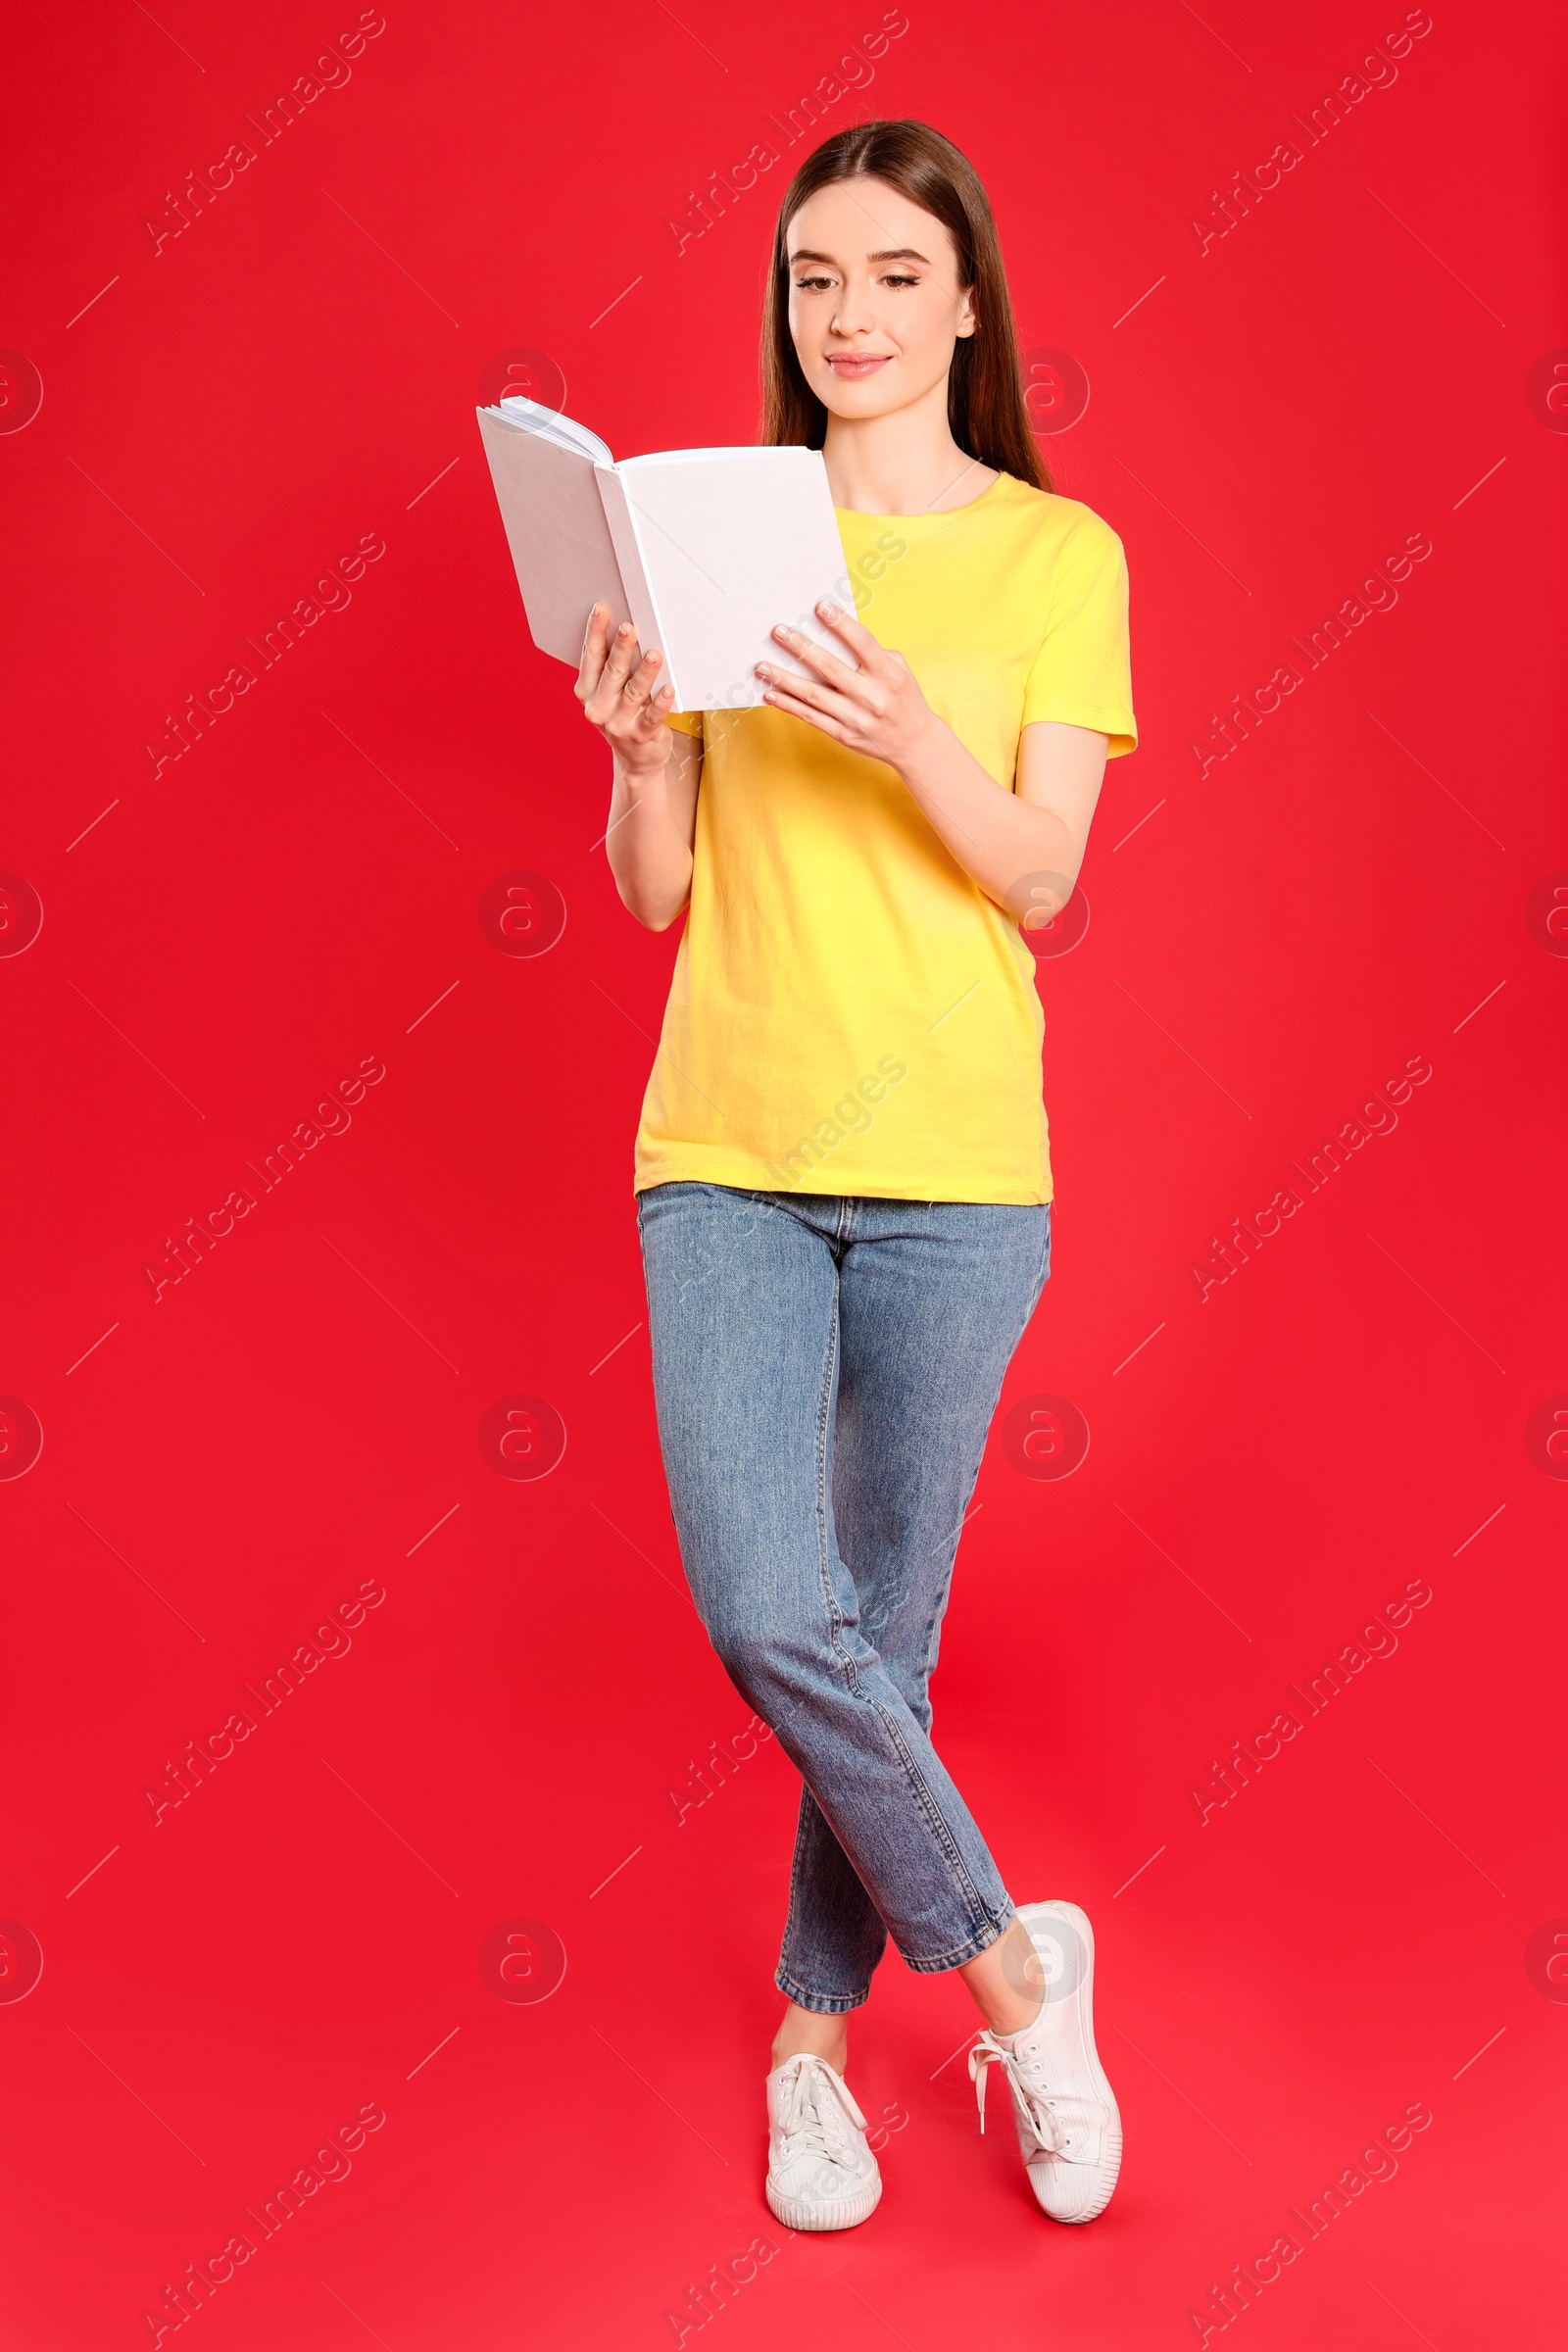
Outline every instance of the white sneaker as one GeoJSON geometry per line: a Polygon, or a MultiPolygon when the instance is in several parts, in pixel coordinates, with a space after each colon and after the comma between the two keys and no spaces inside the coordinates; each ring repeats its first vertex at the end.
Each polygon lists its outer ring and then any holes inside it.
{"type": "Polygon", "coordinates": [[[982,2031],[968,2060],[984,2130],[986,2069],[1000,2063],[1011,2092],[1020,2148],[1036,2198],[1046,2213],[1060,2222],[1078,2225],[1102,2214],[1116,2186],[1123,2135],[1117,2106],[1096,2050],[1092,2018],[1094,1937],[1087,1914],[1072,1902],[1057,1899],[1025,1906],[1017,1913],[1032,1940],[1044,1980],[1044,2000],[1035,2024],[1009,2036],[982,2031]]]}
{"type": "Polygon", "coordinates": [[[867,2220],[879,2201],[882,2185],[877,2160],[866,2140],[864,2117],[841,2077],[824,2059],[800,2052],[768,2075],[769,2162],[765,2197],[779,2223],[795,2230],[827,2230],[851,2228],[867,2220]]]}

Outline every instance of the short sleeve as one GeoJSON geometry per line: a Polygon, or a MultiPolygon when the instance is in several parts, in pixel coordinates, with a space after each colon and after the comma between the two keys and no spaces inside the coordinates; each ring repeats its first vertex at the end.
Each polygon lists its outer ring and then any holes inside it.
{"type": "Polygon", "coordinates": [[[665,713],[665,721],[667,725],[702,740],[704,731],[702,711],[674,712],[665,713]]]}
{"type": "Polygon", "coordinates": [[[1058,562],[1045,637],[1027,677],[1022,725],[1053,719],[1104,733],[1109,739],[1109,757],[1134,751],[1138,736],[1131,696],[1127,568],[1121,541],[1107,525],[1087,510],[1064,542],[1058,562]]]}

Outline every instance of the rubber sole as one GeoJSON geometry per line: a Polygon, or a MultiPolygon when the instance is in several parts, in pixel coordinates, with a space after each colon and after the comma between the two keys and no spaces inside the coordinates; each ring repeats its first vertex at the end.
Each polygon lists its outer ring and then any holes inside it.
{"type": "Polygon", "coordinates": [[[836,2202],[828,2215],[820,2205],[793,2199],[778,2189],[770,2174],[765,2180],[766,2200],[774,2216],[785,2228],[799,2231],[829,2231],[858,2226],[868,2219],[879,2202],[883,2185],[880,2177],[855,2197],[836,2202]]]}
{"type": "Polygon", "coordinates": [[[1095,2202],[1082,2212],[1071,2216],[1057,2216],[1042,2205],[1041,2210],[1063,2226],[1081,2226],[1100,2217],[1107,2207],[1117,2183],[1122,2154],[1122,2131],[1118,2120],[1106,2132],[1106,2153],[1101,2164],[1102,2183],[1095,2202]]]}
{"type": "MultiPolygon", "coordinates": [[[[1095,2201],[1081,2213],[1068,2217],[1054,2215],[1042,2205],[1050,2218],[1067,2226],[1080,2226],[1099,2217],[1107,2206],[1117,2184],[1122,2155],[1123,2137],[1118,2105],[1099,2058],[1093,2025],[1093,1994],[1095,1964],[1095,1943],[1092,1924],[1081,1907],[1061,1897],[1048,1901],[1019,1907],[1018,1916],[1027,1926],[1032,1915],[1039,1915],[1044,1926],[1063,1917],[1069,1919],[1082,1939],[1088,1959],[1082,1989],[1087,2022],[1087,2045],[1095,2090],[1112,2118],[1105,2133],[1105,2152],[1098,2168],[1100,2178],[1095,2201]]],[[[1020,2150],[1024,2142],[1020,2132],[1020,2150]]]]}

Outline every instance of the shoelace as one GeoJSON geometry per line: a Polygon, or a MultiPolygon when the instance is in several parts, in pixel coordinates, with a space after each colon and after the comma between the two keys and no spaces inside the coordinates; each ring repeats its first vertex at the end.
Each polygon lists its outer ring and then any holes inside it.
{"type": "Polygon", "coordinates": [[[824,2064],[808,2055],[803,2055],[779,2118],[779,2128],[792,2157],[803,2147],[810,2156],[833,2162],[848,2144],[844,2124],[846,2113],[862,2132],[866,2121],[846,2083],[833,2082],[826,2072],[824,2064]]]}
{"type": "Polygon", "coordinates": [[[985,2129],[985,2097],[989,2066],[1000,2064],[1038,2144],[1044,2152],[1057,2154],[1063,2147],[1063,2127],[1039,2090],[1025,2080],[1023,2070],[1013,2051],[988,2030],[983,2030],[968,2056],[969,2075],[976,2087],[981,2133],[985,2129]]]}

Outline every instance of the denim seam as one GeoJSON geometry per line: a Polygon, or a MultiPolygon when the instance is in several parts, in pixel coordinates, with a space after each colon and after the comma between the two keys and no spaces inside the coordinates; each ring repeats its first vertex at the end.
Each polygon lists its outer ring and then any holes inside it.
{"type": "Polygon", "coordinates": [[[786,1920],[781,1942],[780,1971],[784,1965],[782,1954],[789,1950],[797,1917],[805,1824],[804,1806],[807,1793],[803,1778],[802,1803],[797,1818],[797,1831],[789,1877],[789,1894],[786,1920]]]}
{"type": "Polygon", "coordinates": [[[828,1435],[839,1332],[839,1306],[836,1287],[818,1413],[817,1444],[817,1499],[819,1542],[819,1573],[830,1632],[830,1643],[852,1696],[871,1706],[928,1827],[939,1855],[945,1864],[951,1886],[978,1926],[990,1918],[985,1904],[931,1792],[891,1717],[859,1686],[856,1663],[841,1641],[843,1620],[833,1591],[827,1563],[829,1514],[828,1435]]]}
{"type": "Polygon", "coordinates": [[[1015,1907],[1005,1895],[1001,1912],[986,1914],[986,1926],[963,1944],[944,1955],[926,1958],[915,1958],[900,1949],[906,1965],[916,1973],[937,1973],[965,1965],[999,1939],[1013,1915],[1015,1907]]]}
{"type": "MultiPolygon", "coordinates": [[[[999,1939],[1013,1912],[1011,1900],[1004,1894],[1004,1908],[999,1913],[988,1913],[980,1906],[985,1924],[964,1945],[956,1947],[948,1954],[935,1957],[915,1958],[899,1946],[906,1965],[916,1973],[936,1973],[964,1965],[999,1939]]],[[[1036,1286],[1028,1308],[1019,1324],[1007,1360],[1011,1358],[1038,1304],[1047,1277],[1051,1237],[1050,1216],[1045,1222],[1036,1286]]],[[[949,1571],[951,1575],[962,1530],[961,1520],[953,1540],[953,1558],[949,1571]]],[[[927,1657],[931,1638],[939,1621],[934,1614],[927,1636],[927,1657]]],[[[978,1481],[980,1465],[978,1460],[970,1487],[970,1497],[978,1481]]],[[[979,1904],[978,1891],[972,1889],[979,1904]]]]}
{"type": "MultiPolygon", "coordinates": [[[[963,1501],[956,1527],[951,1539],[951,1549],[944,1586],[945,1593],[950,1592],[957,1549],[980,1475],[990,1425],[988,1421],[963,1501]]],[[[1004,1363],[1009,1363],[1036,1309],[1045,1287],[1051,1243],[1051,1224],[1049,1213],[1044,1224],[1039,1265],[1034,1292],[1004,1363]]],[[[927,1686],[934,1669],[932,1650],[947,1608],[945,1600],[943,1606],[933,1610],[925,1629],[923,1649],[924,1679],[927,1686]]]]}
{"type": "MultiPolygon", "coordinates": [[[[830,1646],[838,1653],[841,1619],[826,1569],[826,1524],[822,1509],[826,1486],[825,1468],[830,1412],[838,1345],[839,1310],[836,1284],[817,1414],[816,1454],[819,1542],[819,1575],[830,1633],[830,1646]]],[[[788,1953],[798,1907],[802,1840],[802,1817],[798,1815],[797,1833],[790,1873],[790,1892],[781,1953],[788,1953]]],[[[783,1981],[785,1963],[781,1955],[777,1982],[790,1999],[797,1997],[783,1981]]],[[[816,2006],[808,2001],[801,2006],[816,2006]]]]}
{"type": "MultiPolygon", "coordinates": [[[[957,1550],[979,1478],[989,1427],[988,1422],[962,1500],[956,1524],[950,1538],[947,1564],[941,1587],[942,1598],[933,1608],[926,1624],[923,1641],[923,1687],[929,1692],[929,1683],[934,1670],[932,1651],[949,1605],[957,1550]]],[[[1020,1330],[1007,1358],[1009,1363],[1026,1324],[1020,1330]]]]}
{"type": "MultiPolygon", "coordinates": [[[[990,1928],[991,1934],[978,1929],[979,1940],[972,1936],[967,1945],[957,1948],[957,1957],[915,1960],[899,1944],[901,1954],[911,1969],[933,1971],[963,1964],[994,1940],[1002,1930],[985,1905],[928,1788],[888,1717],[876,1708],[940,1846],[946,1850],[951,1878],[968,1899],[971,1915],[990,1928]]],[[[1014,1353],[1043,1294],[1050,1242],[1050,1218],[1045,1220],[1035,1291],[1018,1327],[1006,1360],[1014,1353]]],[[[961,1522],[953,1539],[953,1557],[949,1565],[950,1579],[961,1531],[961,1522]]],[[[969,1494],[978,1482],[980,1463],[977,1459],[969,1494]]],[[[934,1616],[927,1637],[927,1655],[937,1620],[934,1616]]]]}
{"type": "Polygon", "coordinates": [[[858,1994],[846,1996],[833,1995],[825,1996],[812,1994],[803,1984],[788,1973],[781,1962],[775,1976],[775,1983],[779,1990],[799,2006],[818,2014],[843,2015],[862,2005],[869,1997],[870,1985],[858,1994]]]}
{"type": "MultiPolygon", "coordinates": [[[[968,1944],[956,1948],[956,1960],[947,1956],[942,1959],[911,1959],[901,1941],[898,1951],[910,1969],[955,1969],[984,1950],[988,1942],[994,1942],[1000,1929],[980,1897],[980,1889],[973,1882],[964,1862],[941,1814],[941,1808],[931,1796],[931,1791],[898,1735],[896,1728],[886,1717],[882,1717],[886,1731],[894,1744],[914,1792],[919,1800],[938,1841],[948,1854],[948,1869],[956,1884],[964,1891],[972,1919],[978,1919],[985,1924],[990,1924],[992,1935],[978,1931],[979,1940],[968,1938],[968,1944]]],[[[1013,1336],[1013,1346],[1008,1347],[1008,1363],[1018,1349],[1018,1344],[1030,1325],[1030,1320],[1046,1284],[1046,1253],[1051,1246],[1051,1225],[1046,1223],[1039,1259],[1039,1271],[1034,1279],[1034,1292],[1026,1312],[1013,1336]]],[[[959,1536],[965,1532],[960,1518],[953,1539],[953,1555],[948,1563],[948,1576],[952,1576],[959,1544],[959,1536]]],[[[936,1631],[937,1619],[934,1615],[926,1632],[926,1661],[931,1655],[931,1638],[936,1631]]],[[[976,1459],[976,1473],[968,1486],[971,1495],[980,1482],[980,1464],[976,1459]]],[[[1004,1911],[1004,1919],[1009,1916],[1004,1911]]]]}
{"type": "MultiPolygon", "coordinates": [[[[988,1910],[929,1788],[907,1749],[897,1727],[874,1700],[870,1702],[882,1724],[947,1867],[951,1886],[969,1910],[971,1918],[984,1923],[989,1917],[988,1910]]],[[[898,1942],[901,1953],[907,1960],[902,1941],[898,1942]]]]}
{"type": "MultiPolygon", "coordinates": [[[[999,1939],[1016,1912],[1010,1898],[1004,1894],[1002,1909],[985,1913],[985,1924],[962,1943],[940,1955],[916,1958],[899,1949],[907,1966],[915,1973],[941,1973],[964,1966],[999,1939]]],[[[774,1976],[777,1988],[798,2005],[820,2014],[844,2014],[863,2004],[869,1997],[870,1985],[856,1995],[824,1995],[813,1993],[787,1969],[782,1959],[774,1976]]]]}
{"type": "Polygon", "coordinates": [[[828,1621],[830,1645],[843,1661],[852,1690],[855,1686],[852,1661],[840,1643],[843,1620],[827,1566],[829,1504],[828,1461],[833,1399],[838,1355],[840,1313],[836,1281],[817,1412],[816,1446],[816,1495],[819,1542],[819,1579],[828,1621]]]}

